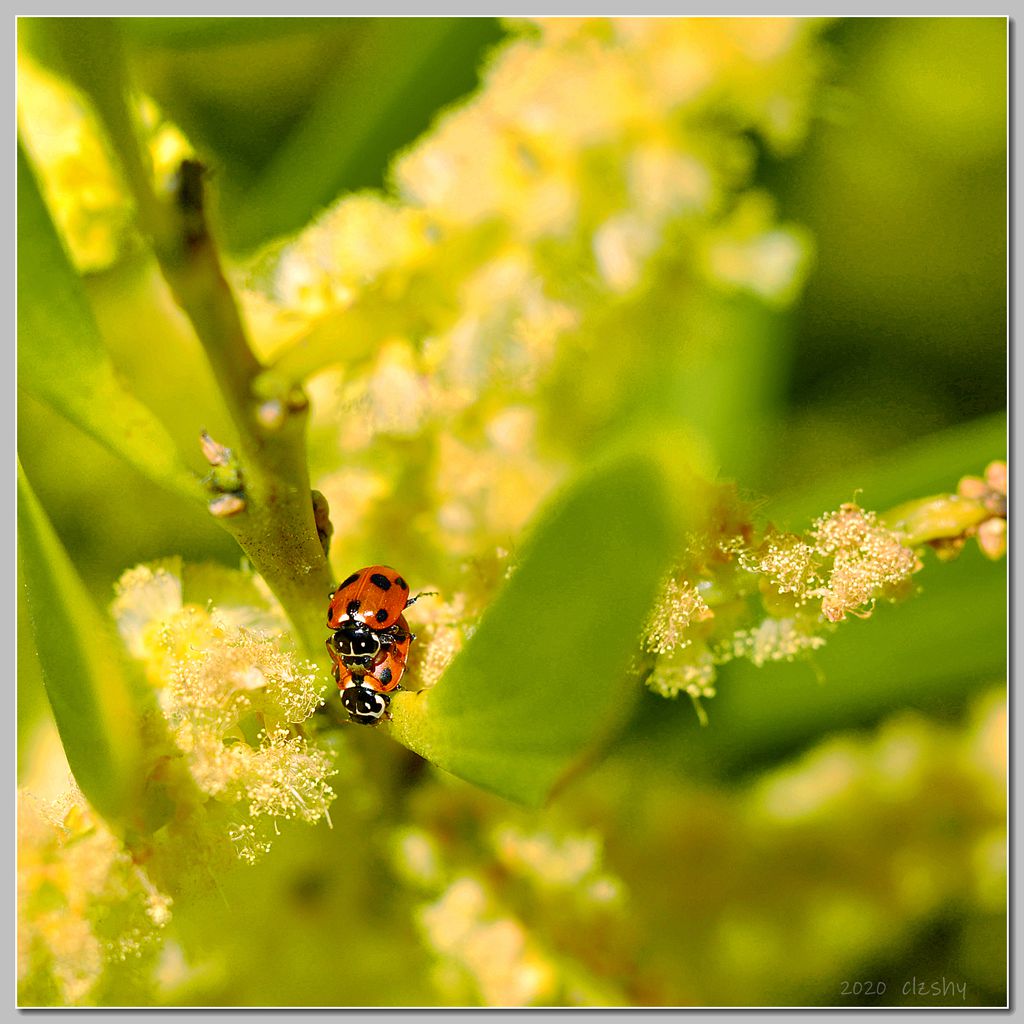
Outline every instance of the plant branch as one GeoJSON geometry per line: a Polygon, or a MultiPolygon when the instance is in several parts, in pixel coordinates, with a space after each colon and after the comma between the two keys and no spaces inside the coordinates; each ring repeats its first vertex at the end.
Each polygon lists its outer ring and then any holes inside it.
{"type": "Polygon", "coordinates": [[[883,522],[903,532],[906,545],[913,547],[926,544],[932,547],[940,557],[955,557],[969,538],[975,537],[983,554],[993,560],[1001,559],[1006,549],[1007,492],[1007,467],[1005,461],[997,460],[988,464],[983,476],[966,476],[959,480],[956,494],[944,494],[910,501],[888,511],[881,517],[883,522]]]}
{"type": "Polygon", "coordinates": [[[323,643],[322,615],[331,580],[329,568],[316,528],[304,439],[309,405],[303,390],[266,371],[253,353],[206,218],[203,196],[203,168],[196,160],[183,162],[174,196],[159,196],[128,98],[128,75],[118,27],[112,19],[53,19],[53,32],[66,70],[90,96],[120,160],[128,187],[134,199],[140,228],[150,238],[161,271],[177,303],[187,315],[205,351],[238,434],[237,464],[240,486],[226,502],[223,495],[211,502],[210,511],[235,538],[281,603],[308,655],[317,656],[323,643]]]}

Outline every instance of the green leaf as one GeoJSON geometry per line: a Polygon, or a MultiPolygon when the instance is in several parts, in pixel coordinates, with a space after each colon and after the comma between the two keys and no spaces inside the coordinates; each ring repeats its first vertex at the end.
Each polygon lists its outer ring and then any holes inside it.
{"type": "Polygon", "coordinates": [[[179,495],[202,501],[205,495],[197,478],[183,464],[171,439],[152,412],[121,385],[105,350],[80,280],[71,267],[51,221],[27,158],[18,146],[18,385],[58,412],[152,480],[179,495]]]}
{"type": "Polygon", "coordinates": [[[538,806],[629,713],[640,688],[628,671],[640,631],[674,550],[674,524],[666,503],[665,475],[654,458],[636,451],[616,457],[576,483],[541,519],[512,576],[464,648],[435,687],[417,694],[398,694],[393,701],[391,735],[446,771],[510,799],[538,806]]]}
{"type": "Polygon", "coordinates": [[[18,464],[18,516],[19,582],[30,618],[46,693],[72,772],[89,802],[112,823],[123,822],[136,802],[140,785],[140,729],[138,709],[117,639],[108,620],[97,610],[18,464]]]}

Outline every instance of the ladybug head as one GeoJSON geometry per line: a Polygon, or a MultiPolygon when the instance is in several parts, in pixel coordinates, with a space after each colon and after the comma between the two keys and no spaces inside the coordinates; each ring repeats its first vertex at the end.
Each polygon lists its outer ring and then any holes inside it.
{"type": "Polygon", "coordinates": [[[381,693],[364,684],[359,684],[343,688],[341,695],[342,704],[348,712],[351,721],[360,724],[375,725],[386,712],[390,701],[387,695],[381,693]]]}
{"type": "Polygon", "coordinates": [[[372,660],[380,650],[381,645],[380,640],[376,633],[362,622],[354,619],[348,619],[342,623],[335,632],[333,639],[333,647],[345,658],[356,658],[361,660],[363,664],[369,665],[372,660]]]}

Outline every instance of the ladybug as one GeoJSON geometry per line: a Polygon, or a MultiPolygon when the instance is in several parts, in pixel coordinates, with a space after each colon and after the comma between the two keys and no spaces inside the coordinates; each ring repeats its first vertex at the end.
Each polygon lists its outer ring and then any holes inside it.
{"type": "Polygon", "coordinates": [[[334,676],[341,690],[342,702],[352,721],[361,724],[374,724],[386,715],[390,700],[387,694],[399,687],[414,635],[410,630],[403,614],[403,610],[424,594],[410,599],[408,585],[394,569],[376,564],[352,574],[332,593],[326,622],[335,633],[325,642],[334,666],[334,676]]]}
{"type": "Polygon", "coordinates": [[[399,688],[413,638],[404,616],[400,616],[389,637],[382,637],[383,643],[368,665],[361,663],[366,655],[358,656],[358,663],[343,655],[328,640],[328,650],[335,663],[334,674],[339,686],[343,705],[349,713],[351,720],[360,724],[373,724],[386,714],[390,700],[389,693],[399,688]]]}

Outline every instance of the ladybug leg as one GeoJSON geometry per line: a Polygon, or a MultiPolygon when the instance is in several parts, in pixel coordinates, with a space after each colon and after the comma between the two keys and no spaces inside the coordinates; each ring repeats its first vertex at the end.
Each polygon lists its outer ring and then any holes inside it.
{"type": "Polygon", "coordinates": [[[341,664],[330,638],[324,642],[332,662],[332,673],[336,682],[340,683],[341,664]]]}
{"type": "Polygon", "coordinates": [[[382,652],[385,648],[389,648],[400,639],[392,630],[393,629],[378,631],[376,637],[380,645],[382,652]]]}
{"type": "Polygon", "coordinates": [[[388,647],[395,643],[400,643],[407,640],[411,641],[416,639],[416,635],[409,632],[402,631],[396,624],[384,630],[376,631],[377,638],[382,647],[388,647]]]}
{"type": "Polygon", "coordinates": [[[439,592],[422,592],[408,599],[405,606],[406,608],[417,602],[421,598],[431,596],[437,596],[439,592]]]}

